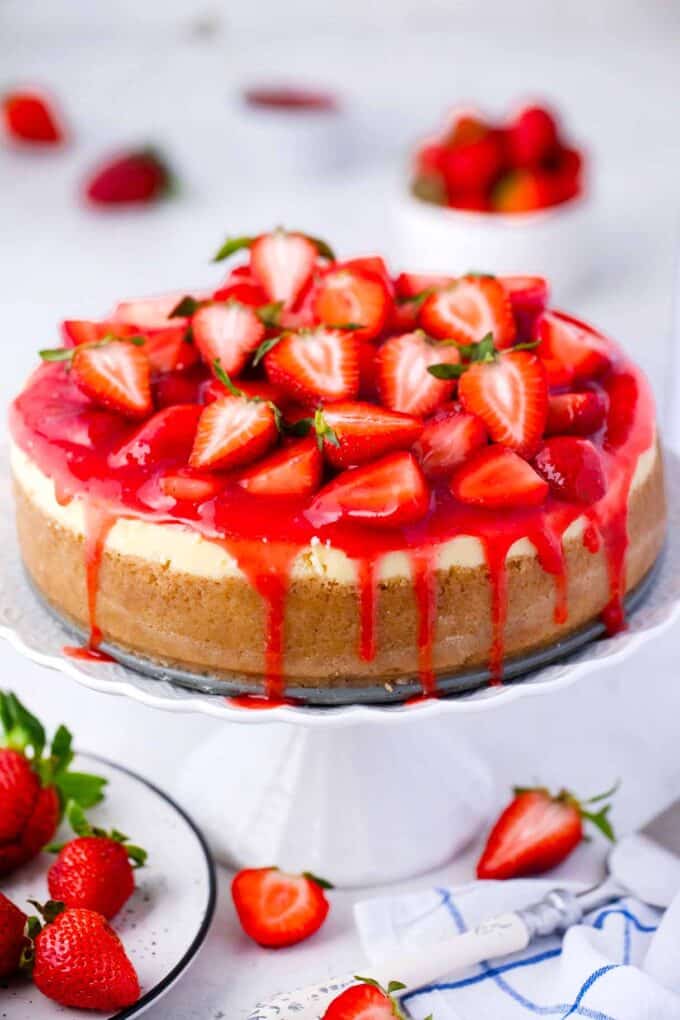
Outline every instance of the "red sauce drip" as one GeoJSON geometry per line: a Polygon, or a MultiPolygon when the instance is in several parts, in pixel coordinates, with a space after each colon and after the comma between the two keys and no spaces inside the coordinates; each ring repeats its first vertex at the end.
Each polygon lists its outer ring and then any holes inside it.
{"type": "Polygon", "coordinates": [[[507,615],[507,569],[506,564],[507,554],[512,541],[501,533],[499,541],[487,536],[484,543],[491,590],[491,619],[492,639],[489,663],[489,670],[492,683],[496,684],[502,682],[505,643],[504,634],[507,615]]]}
{"type": "Polygon", "coordinates": [[[61,649],[66,656],[74,659],[95,662],[114,662],[115,660],[106,653],[97,648],[78,646],[65,646],[61,649]]]}
{"type": "Polygon", "coordinates": [[[588,551],[594,554],[598,552],[601,546],[601,537],[597,525],[593,520],[589,520],[584,530],[583,539],[583,544],[588,551]]]}
{"type": "Polygon", "coordinates": [[[283,706],[289,706],[297,704],[293,700],[281,698],[271,698],[254,695],[239,695],[225,698],[226,703],[231,706],[253,711],[271,710],[283,706]]]}
{"type": "Polygon", "coordinates": [[[374,560],[360,559],[358,567],[358,582],[360,625],[359,654],[363,661],[370,662],[375,658],[376,650],[377,577],[377,565],[374,560]]]}
{"type": "Polygon", "coordinates": [[[85,557],[87,598],[90,634],[88,644],[89,650],[96,650],[102,639],[102,634],[97,622],[97,602],[99,587],[99,577],[101,564],[105,543],[110,530],[117,520],[116,516],[88,501],[85,511],[85,557]]]}
{"type": "Polygon", "coordinates": [[[419,676],[424,695],[429,696],[436,694],[437,684],[433,668],[433,649],[436,619],[437,591],[436,586],[435,551],[427,549],[411,552],[412,575],[418,618],[417,642],[418,648],[419,676]]]}
{"type": "Polygon", "coordinates": [[[566,623],[568,616],[567,586],[568,582],[563,544],[563,536],[546,525],[545,529],[539,530],[532,534],[531,539],[536,547],[539,561],[544,571],[553,575],[555,586],[555,597],[554,620],[556,624],[566,623]]]}

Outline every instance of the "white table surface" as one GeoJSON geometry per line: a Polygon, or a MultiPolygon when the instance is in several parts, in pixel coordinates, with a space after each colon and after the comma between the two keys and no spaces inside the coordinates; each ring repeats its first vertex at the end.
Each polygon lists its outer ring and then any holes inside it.
{"type": "MultiPolygon", "coordinates": [[[[280,222],[305,228],[335,241],[342,252],[390,248],[387,198],[407,140],[430,126],[450,100],[472,97],[501,110],[516,95],[539,93],[559,100],[577,137],[587,140],[596,162],[603,255],[600,275],[575,308],[624,342],[646,366],[661,401],[667,376],[680,140],[677,113],[680,73],[676,57],[677,19],[664,4],[623,4],[569,5],[571,13],[535,4],[486,6],[487,18],[465,3],[459,16],[445,5],[399,2],[391,19],[389,5],[354,5],[344,20],[303,1],[293,5],[293,21],[277,5],[257,4],[233,19],[226,5],[205,4],[199,14],[216,32],[195,32],[189,3],[172,2],[173,17],[161,18],[160,5],[121,4],[118,21],[109,5],[58,1],[48,5],[13,0],[0,9],[3,81],[37,81],[55,87],[68,113],[75,139],[69,149],[48,156],[0,150],[0,300],[3,322],[0,356],[0,401],[6,405],[35,361],[35,349],[55,342],[57,320],[98,314],[119,297],[220,279],[206,261],[226,233],[252,232],[280,222]],[[322,182],[281,182],[274,158],[255,189],[229,106],[236,83],[284,74],[341,89],[349,100],[360,157],[344,176],[322,182]],[[96,215],[77,203],[78,180],[103,150],[128,142],[158,141],[174,160],[183,183],[181,198],[138,214],[96,215]]],[[[488,754],[503,790],[509,782],[541,781],[593,794],[621,776],[614,819],[620,830],[633,827],[680,789],[678,635],[675,630],[625,665],[553,696],[512,704],[501,711],[451,720],[452,740],[459,733],[488,754]]],[[[222,873],[218,912],[205,949],[191,972],[149,1016],[150,1020],[183,1020],[244,1017],[255,1000],[270,992],[363,965],[350,915],[356,893],[334,892],[332,913],[323,931],[307,944],[278,954],[254,947],[240,932],[228,894],[229,875],[222,873]]],[[[171,788],[188,751],[221,724],[198,717],[179,717],[87,692],[61,676],[41,671],[3,644],[0,648],[0,683],[15,690],[52,727],[64,719],[82,747],[104,753],[171,788]]],[[[449,866],[412,884],[469,879],[478,846],[449,866]]],[[[578,850],[568,873],[593,877],[599,866],[601,846],[578,850]]]]}

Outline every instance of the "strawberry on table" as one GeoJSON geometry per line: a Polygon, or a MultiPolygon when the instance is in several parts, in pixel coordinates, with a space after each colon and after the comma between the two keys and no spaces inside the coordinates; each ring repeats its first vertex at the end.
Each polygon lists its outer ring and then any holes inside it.
{"type": "Polygon", "coordinates": [[[30,90],[17,90],[5,94],[2,98],[1,105],[5,131],[9,138],[20,142],[41,145],[58,145],[64,140],[64,133],[50,101],[44,94],[30,90]]]}
{"type": "Polygon", "coordinates": [[[450,398],[455,387],[455,381],[436,378],[427,371],[433,365],[445,363],[456,368],[461,360],[457,345],[440,343],[431,340],[420,329],[412,333],[392,337],[382,344],[377,354],[377,384],[381,402],[392,410],[411,415],[426,416],[450,398]]]}
{"type": "Polygon", "coordinates": [[[278,436],[278,410],[268,402],[248,397],[234,387],[234,393],[213,401],[204,408],[199,419],[189,463],[192,468],[219,470],[243,465],[255,460],[264,454],[276,443],[278,436]]]}
{"type": "Polygon", "coordinates": [[[451,479],[450,488],[454,496],[463,503],[488,509],[529,508],[541,505],[547,497],[549,486],[527,461],[508,448],[500,445],[493,445],[481,449],[474,453],[456,470],[451,479]]]}
{"type": "Polygon", "coordinates": [[[62,348],[40,351],[40,357],[46,361],[60,361],[68,363],[72,377],[82,391],[99,405],[132,418],[143,418],[149,415],[153,409],[151,390],[151,369],[148,357],[144,350],[145,339],[141,337],[122,339],[113,336],[88,344],[82,344],[74,348],[62,348]]]}
{"type": "Polygon", "coordinates": [[[72,801],[67,807],[67,819],[77,837],[59,848],[50,848],[59,854],[47,873],[50,897],[70,908],[85,908],[96,912],[109,919],[115,916],[133,893],[135,886],[133,869],[145,865],[147,852],[129,843],[128,838],[116,830],[110,832],[91,826],[79,805],[72,801]]]}
{"type": "Polygon", "coordinates": [[[452,339],[464,344],[477,343],[490,333],[494,336],[495,346],[500,349],[510,346],[515,338],[515,324],[509,298],[500,281],[496,277],[468,275],[433,293],[422,304],[420,315],[421,326],[431,335],[441,339],[452,339]]]}
{"type": "Polygon", "coordinates": [[[255,464],[239,476],[238,483],[242,488],[254,495],[301,497],[309,496],[319,488],[323,469],[323,459],[316,442],[311,436],[284,446],[255,464]]]}
{"type": "Polygon", "coordinates": [[[118,1011],[137,1002],[140,995],[139,982],[134,968],[126,954],[122,942],[101,914],[85,908],[65,908],[62,903],[49,902],[40,910],[45,922],[43,927],[37,917],[29,919],[29,933],[32,939],[32,974],[35,985],[46,997],[66,1007],[95,1010],[109,1013],[118,1011]]]}
{"type": "Polygon", "coordinates": [[[359,340],[373,339],[381,333],[389,318],[392,305],[391,295],[382,276],[367,269],[337,265],[322,275],[316,285],[313,303],[315,317],[327,326],[342,328],[350,323],[359,327],[354,332],[359,340]]]}
{"type": "Polygon", "coordinates": [[[404,1015],[392,994],[407,987],[398,981],[391,981],[385,990],[374,980],[357,976],[358,984],[349,987],[333,1000],[327,1008],[321,1020],[405,1020],[404,1015]]]}
{"type": "Polygon", "coordinates": [[[326,458],[333,467],[341,469],[365,463],[391,451],[409,449],[422,433],[423,425],[419,418],[390,410],[371,403],[355,402],[338,402],[324,407],[316,412],[313,423],[318,438],[326,458]]]}
{"type": "Polygon", "coordinates": [[[236,377],[244,369],[250,356],[257,349],[265,334],[265,328],[253,309],[231,298],[225,303],[208,304],[202,307],[194,314],[191,325],[195,343],[204,361],[211,367],[218,358],[225,372],[236,377]]]}
{"type": "Polygon", "coordinates": [[[411,452],[396,452],[366,464],[342,472],[320,492],[305,514],[314,526],[323,526],[344,518],[377,527],[391,527],[413,523],[425,516],[429,507],[430,496],[427,484],[420,468],[411,452]]]}
{"type": "Polygon", "coordinates": [[[557,435],[572,434],[586,436],[598,431],[604,423],[607,410],[607,399],[601,390],[585,390],[580,392],[572,392],[549,395],[546,435],[557,435]]]}
{"type": "Polygon", "coordinates": [[[25,914],[0,891],[0,980],[8,977],[17,972],[19,968],[24,947],[26,943],[24,932],[27,919],[25,914]]]}
{"type": "Polygon", "coordinates": [[[594,811],[589,810],[589,806],[608,800],[615,791],[615,787],[607,792],[585,801],[580,801],[565,789],[553,796],[546,788],[515,788],[513,799],[493,827],[477,866],[477,876],[481,879],[507,879],[540,874],[560,864],[584,839],[584,822],[588,821],[595,825],[606,838],[613,841],[614,835],[608,816],[611,807],[609,803],[594,811]]]}
{"type": "Polygon", "coordinates": [[[298,943],[313,935],[324,923],[330,907],[324,891],[332,887],[329,883],[309,873],[295,875],[282,872],[276,868],[245,869],[237,873],[232,882],[232,897],[242,928],[249,937],[261,945],[270,948],[280,948],[298,943]]]}
{"type": "Polygon", "coordinates": [[[161,156],[152,149],[142,149],[110,157],[95,169],[85,187],[86,196],[90,202],[96,205],[110,206],[142,204],[149,204],[167,196],[172,190],[172,177],[167,165],[161,156]]]}
{"type": "Polygon", "coordinates": [[[47,753],[45,731],[39,721],[31,715],[13,693],[0,692],[0,720],[4,733],[0,748],[0,875],[7,874],[34,858],[54,836],[66,801],[75,800],[84,808],[91,807],[102,799],[105,780],[95,776],[69,771],[73,757],[70,733],[62,726],[57,730],[47,753]]]}
{"type": "Polygon", "coordinates": [[[606,493],[606,479],[602,459],[597,449],[590,440],[575,436],[555,436],[546,440],[543,446],[534,459],[534,466],[541,476],[546,479],[554,495],[567,501],[589,505],[596,502],[606,493]]]}
{"type": "Polygon", "coordinates": [[[470,414],[455,406],[451,405],[441,408],[425,422],[422,432],[414,447],[414,451],[426,476],[430,478],[448,477],[452,470],[464,462],[472,452],[488,443],[488,434],[483,421],[474,414],[470,414]]]}
{"type": "Polygon", "coordinates": [[[535,329],[535,337],[539,340],[538,353],[542,360],[556,364],[561,370],[563,382],[585,381],[601,375],[611,364],[614,352],[610,343],[604,336],[580,321],[564,313],[547,310],[537,321],[535,329]]]}
{"type": "Polygon", "coordinates": [[[264,342],[255,358],[256,363],[263,357],[266,374],[271,383],[280,386],[293,397],[305,403],[351,399],[357,395],[359,384],[359,342],[351,332],[318,327],[311,330],[284,333],[280,338],[264,342]]]}

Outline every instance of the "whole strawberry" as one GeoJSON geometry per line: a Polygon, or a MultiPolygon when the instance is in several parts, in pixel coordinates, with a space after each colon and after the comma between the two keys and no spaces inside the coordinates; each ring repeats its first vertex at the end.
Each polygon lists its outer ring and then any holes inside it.
{"type": "MultiPolygon", "coordinates": [[[[386,989],[372,979],[357,976],[356,980],[361,983],[350,986],[331,1002],[321,1020],[405,1020],[404,1015],[392,994],[402,990],[407,986],[398,981],[390,981],[386,989]]],[[[426,1020],[432,1020],[431,1016],[426,1020]]]]}
{"type": "Polygon", "coordinates": [[[92,910],[65,908],[63,904],[50,901],[43,909],[36,904],[44,919],[44,927],[36,917],[29,919],[28,928],[33,945],[29,955],[32,959],[32,974],[35,985],[45,996],[67,1007],[113,1012],[133,1004],[139,999],[140,989],[136,972],[125,952],[122,942],[103,916],[92,910]]]}
{"type": "Polygon", "coordinates": [[[48,871],[48,887],[52,899],[63,902],[68,908],[86,908],[97,912],[109,919],[116,915],[135,889],[133,867],[143,866],[147,856],[145,850],[127,843],[127,838],[115,829],[109,833],[89,824],[81,808],[73,802],[67,808],[67,818],[78,837],[58,849],[58,857],[48,871]]]}
{"type": "Polygon", "coordinates": [[[0,691],[0,721],[5,737],[0,739],[0,849],[0,875],[7,874],[32,859],[54,836],[63,812],[63,805],[71,799],[85,808],[100,802],[105,781],[99,777],[68,771],[73,757],[70,734],[63,725],[59,727],[46,754],[46,733],[39,721],[29,713],[13,694],[0,691]]]}
{"type": "Polygon", "coordinates": [[[145,149],[122,154],[113,158],[96,169],[86,186],[86,194],[91,203],[102,205],[148,204],[166,196],[171,189],[171,175],[169,169],[159,155],[151,149],[145,149]]]}
{"type": "Polygon", "coordinates": [[[0,979],[8,977],[18,970],[26,940],[24,934],[27,918],[25,914],[0,892],[0,979]]]}

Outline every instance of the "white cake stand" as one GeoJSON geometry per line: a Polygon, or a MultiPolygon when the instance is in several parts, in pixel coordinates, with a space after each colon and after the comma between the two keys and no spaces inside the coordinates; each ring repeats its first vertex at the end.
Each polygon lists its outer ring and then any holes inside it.
{"type": "Polygon", "coordinates": [[[654,584],[624,633],[588,644],[567,659],[535,671],[521,681],[499,687],[488,687],[461,697],[390,706],[355,705],[335,708],[280,706],[265,711],[242,708],[217,695],[186,690],[163,679],[152,679],[118,663],[95,663],[69,658],[61,651],[68,640],[62,627],[37,601],[24,576],[14,532],[10,486],[6,476],[0,487],[0,635],[33,661],[64,673],[92,690],[126,696],[153,707],[180,712],[196,711],[223,719],[225,726],[216,736],[187,754],[178,791],[203,829],[218,859],[229,866],[263,866],[275,863],[288,870],[314,870],[342,887],[400,880],[431,869],[448,861],[471,839],[488,816],[493,797],[491,775],[483,760],[459,738],[457,723],[463,713],[498,710],[514,700],[552,693],[630,656],[680,618],[680,459],[667,453],[670,536],[654,584]]]}

